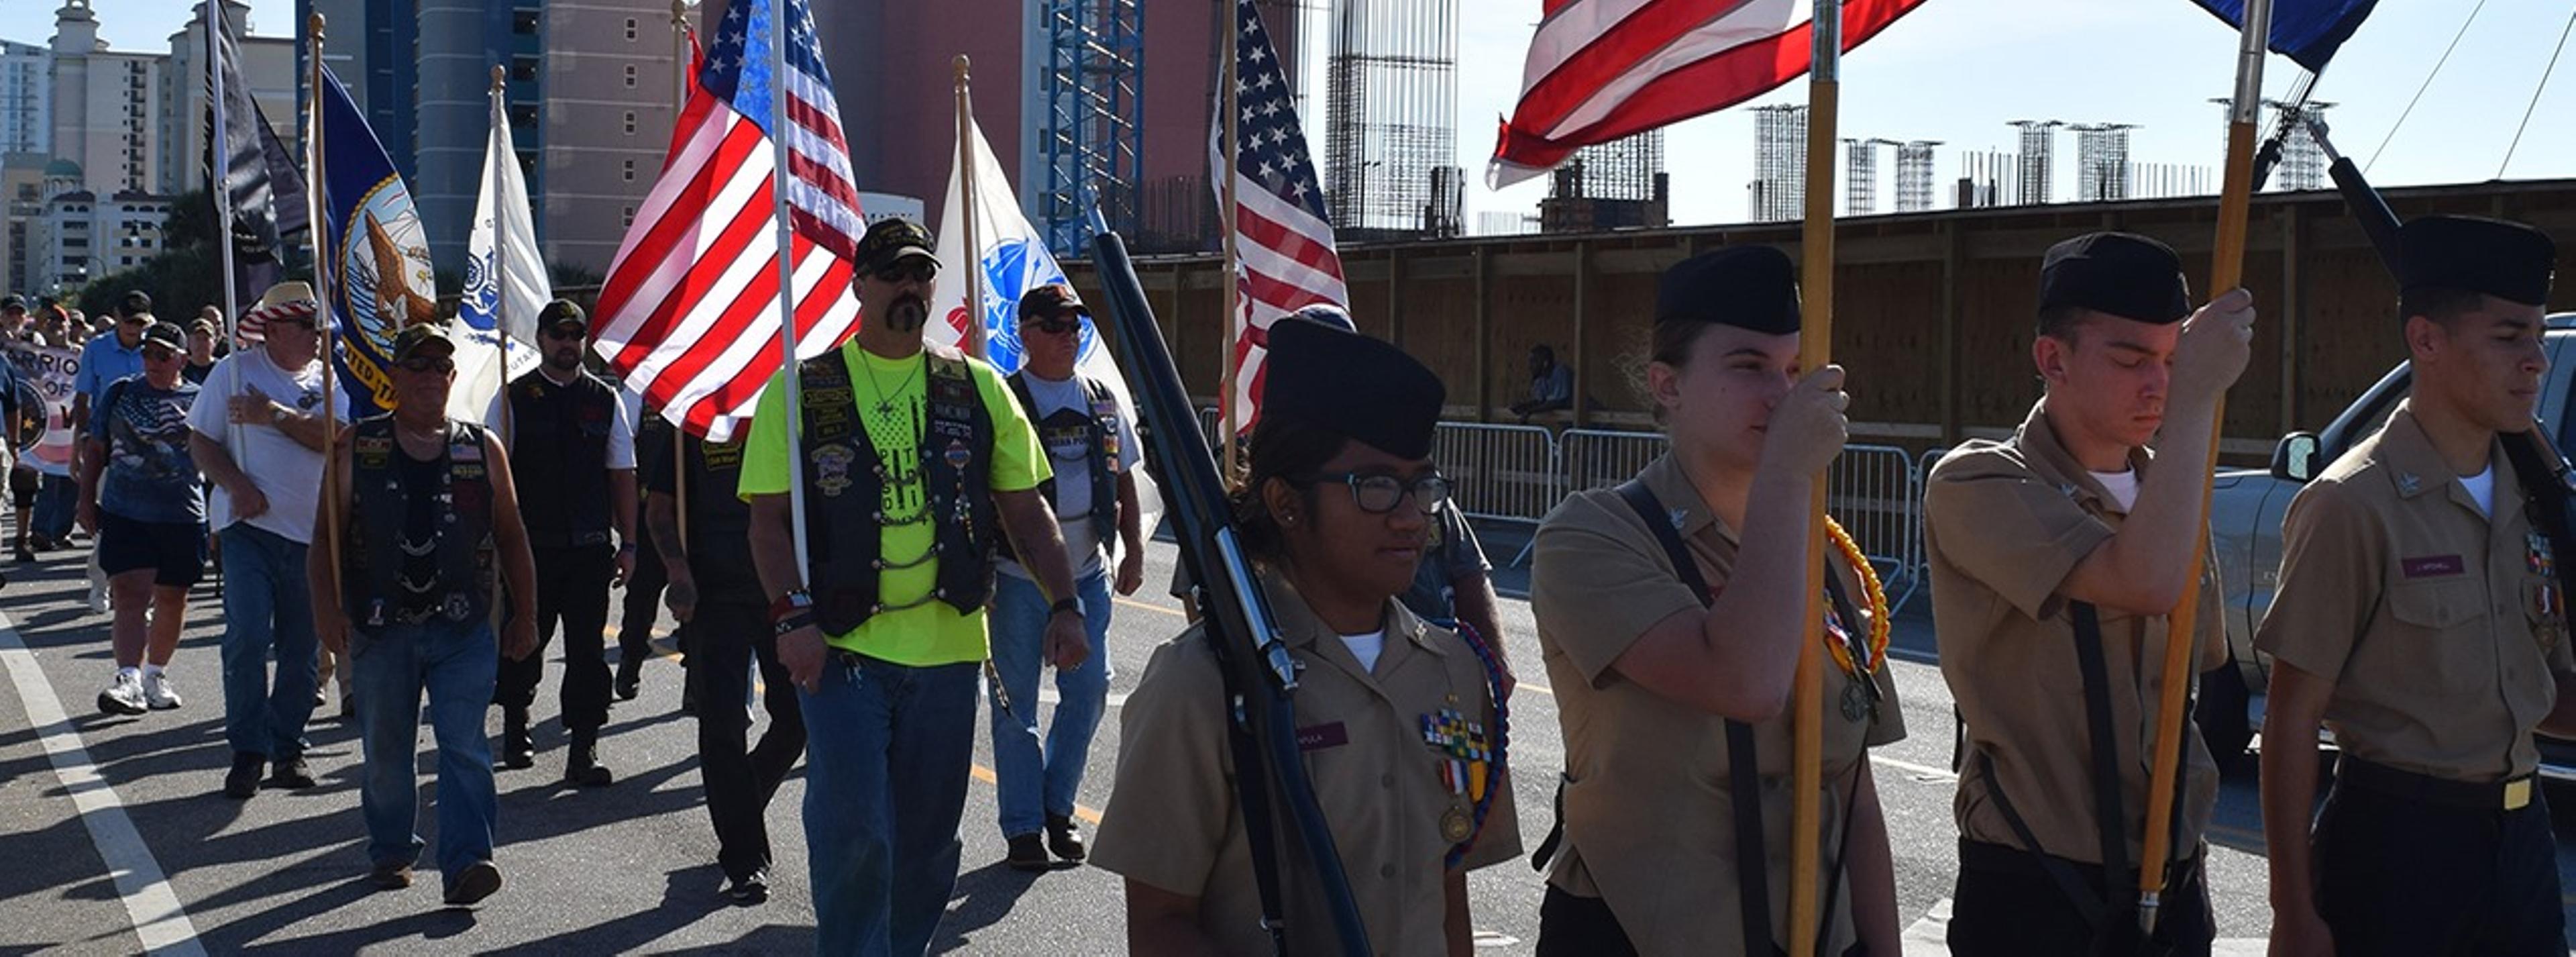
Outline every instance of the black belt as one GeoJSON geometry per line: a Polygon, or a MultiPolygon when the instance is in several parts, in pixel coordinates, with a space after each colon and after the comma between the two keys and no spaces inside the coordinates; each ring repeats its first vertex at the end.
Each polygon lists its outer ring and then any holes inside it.
{"type": "MultiPolygon", "coordinates": [[[[2087,883],[2096,885],[2104,870],[2098,865],[2001,844],[1964,839],[1960,841],[1960,861],[1963,869],[2033,878],[2054,879],[2053,869],[2061,866],[2070,869],[2087,883]]],[[[2190,858],[2171,861],[2167,868],[2167,887],[2177,886],[2181,878],[2198,870],[2204,862],[2205,849],[2196,849],[2190,858]]]]}
{"type": "Polygon", "coordinates": [[[2535,796],[2535,775],[2527,774],[2501,781],[2483,783],[2459,781],[2406,771],[2360,759],[2345,752],[2338,760],[2336,775],[2338,785],[2356,788],[2378,795],[2454,809],[2496,812],[2519,811],[2532,803],[2535,796]]]}

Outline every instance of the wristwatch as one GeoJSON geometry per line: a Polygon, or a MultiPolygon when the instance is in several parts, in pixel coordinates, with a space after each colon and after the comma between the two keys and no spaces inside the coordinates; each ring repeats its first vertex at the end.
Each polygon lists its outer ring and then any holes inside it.
{"type": "Polygon", "coordinates": [[[1050,616],[1061,613],[1070,612],[1079,617],[1085,617],[1085,610],[1082,600],[1077,596],[1070,596],[1053,602],[1049,609],[1050,616]]]}
{"type": "Polygon", "coordinates": [[[809,592],[803,589],[796,589],[773,601],[769,609],[769,617],[773,624],[798,614],[810,612],[813,607],[813,601],[809,592]]]}

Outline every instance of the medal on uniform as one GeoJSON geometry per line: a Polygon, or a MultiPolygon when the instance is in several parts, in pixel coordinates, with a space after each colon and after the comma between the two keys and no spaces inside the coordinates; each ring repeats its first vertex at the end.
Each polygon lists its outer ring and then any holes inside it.
{"type": "Polygon", "coordinates": [[[1440,822],[1441,834],[1444,841],[1455,844],[1466,841],[1473,833],[1469,814],[1465,808],[1453,803],[1443,814],[1440,822]]]}

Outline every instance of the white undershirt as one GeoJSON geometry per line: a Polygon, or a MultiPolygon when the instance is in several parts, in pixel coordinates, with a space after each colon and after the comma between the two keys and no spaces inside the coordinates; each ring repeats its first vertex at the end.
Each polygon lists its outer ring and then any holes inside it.
{"type": "Polygon", "coordinates": [[[2476,503],[2483,514],[2492,516],[2494,511],[2494,472],[2491,464],[2476,475],[2462,477],[2458,479],[2476,503]]]}
{"type": "Polygon", "coordinates": [[[2120,507],[2123,513],[2133,510],[2139,489],[2138,477],[2134,469],[2114,473],[2094,472],[2089,473],[2105,490],[2120,507]]]}
{"type": "Polygon", "coordinates": [[[1372,672],[1383,649],[1385,633],[1381,630],[1361,635],[1340,635],[1341,639],[1362,665],[1364,670],[1372,672]]]}

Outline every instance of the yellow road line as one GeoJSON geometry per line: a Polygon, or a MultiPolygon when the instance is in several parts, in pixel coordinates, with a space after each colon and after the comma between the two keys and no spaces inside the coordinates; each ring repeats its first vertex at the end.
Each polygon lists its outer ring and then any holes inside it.
{"type": "MultiPolygon", "coordinates": [[[[1098,810],[1076,803],[1073,816],[1095,826],[1101,823],[1101,814],[1098,810]]],[[[979,764],[970,766],[972,775],[976,780],[998,787],[998,777],[993,771],[979,764]]]]}

